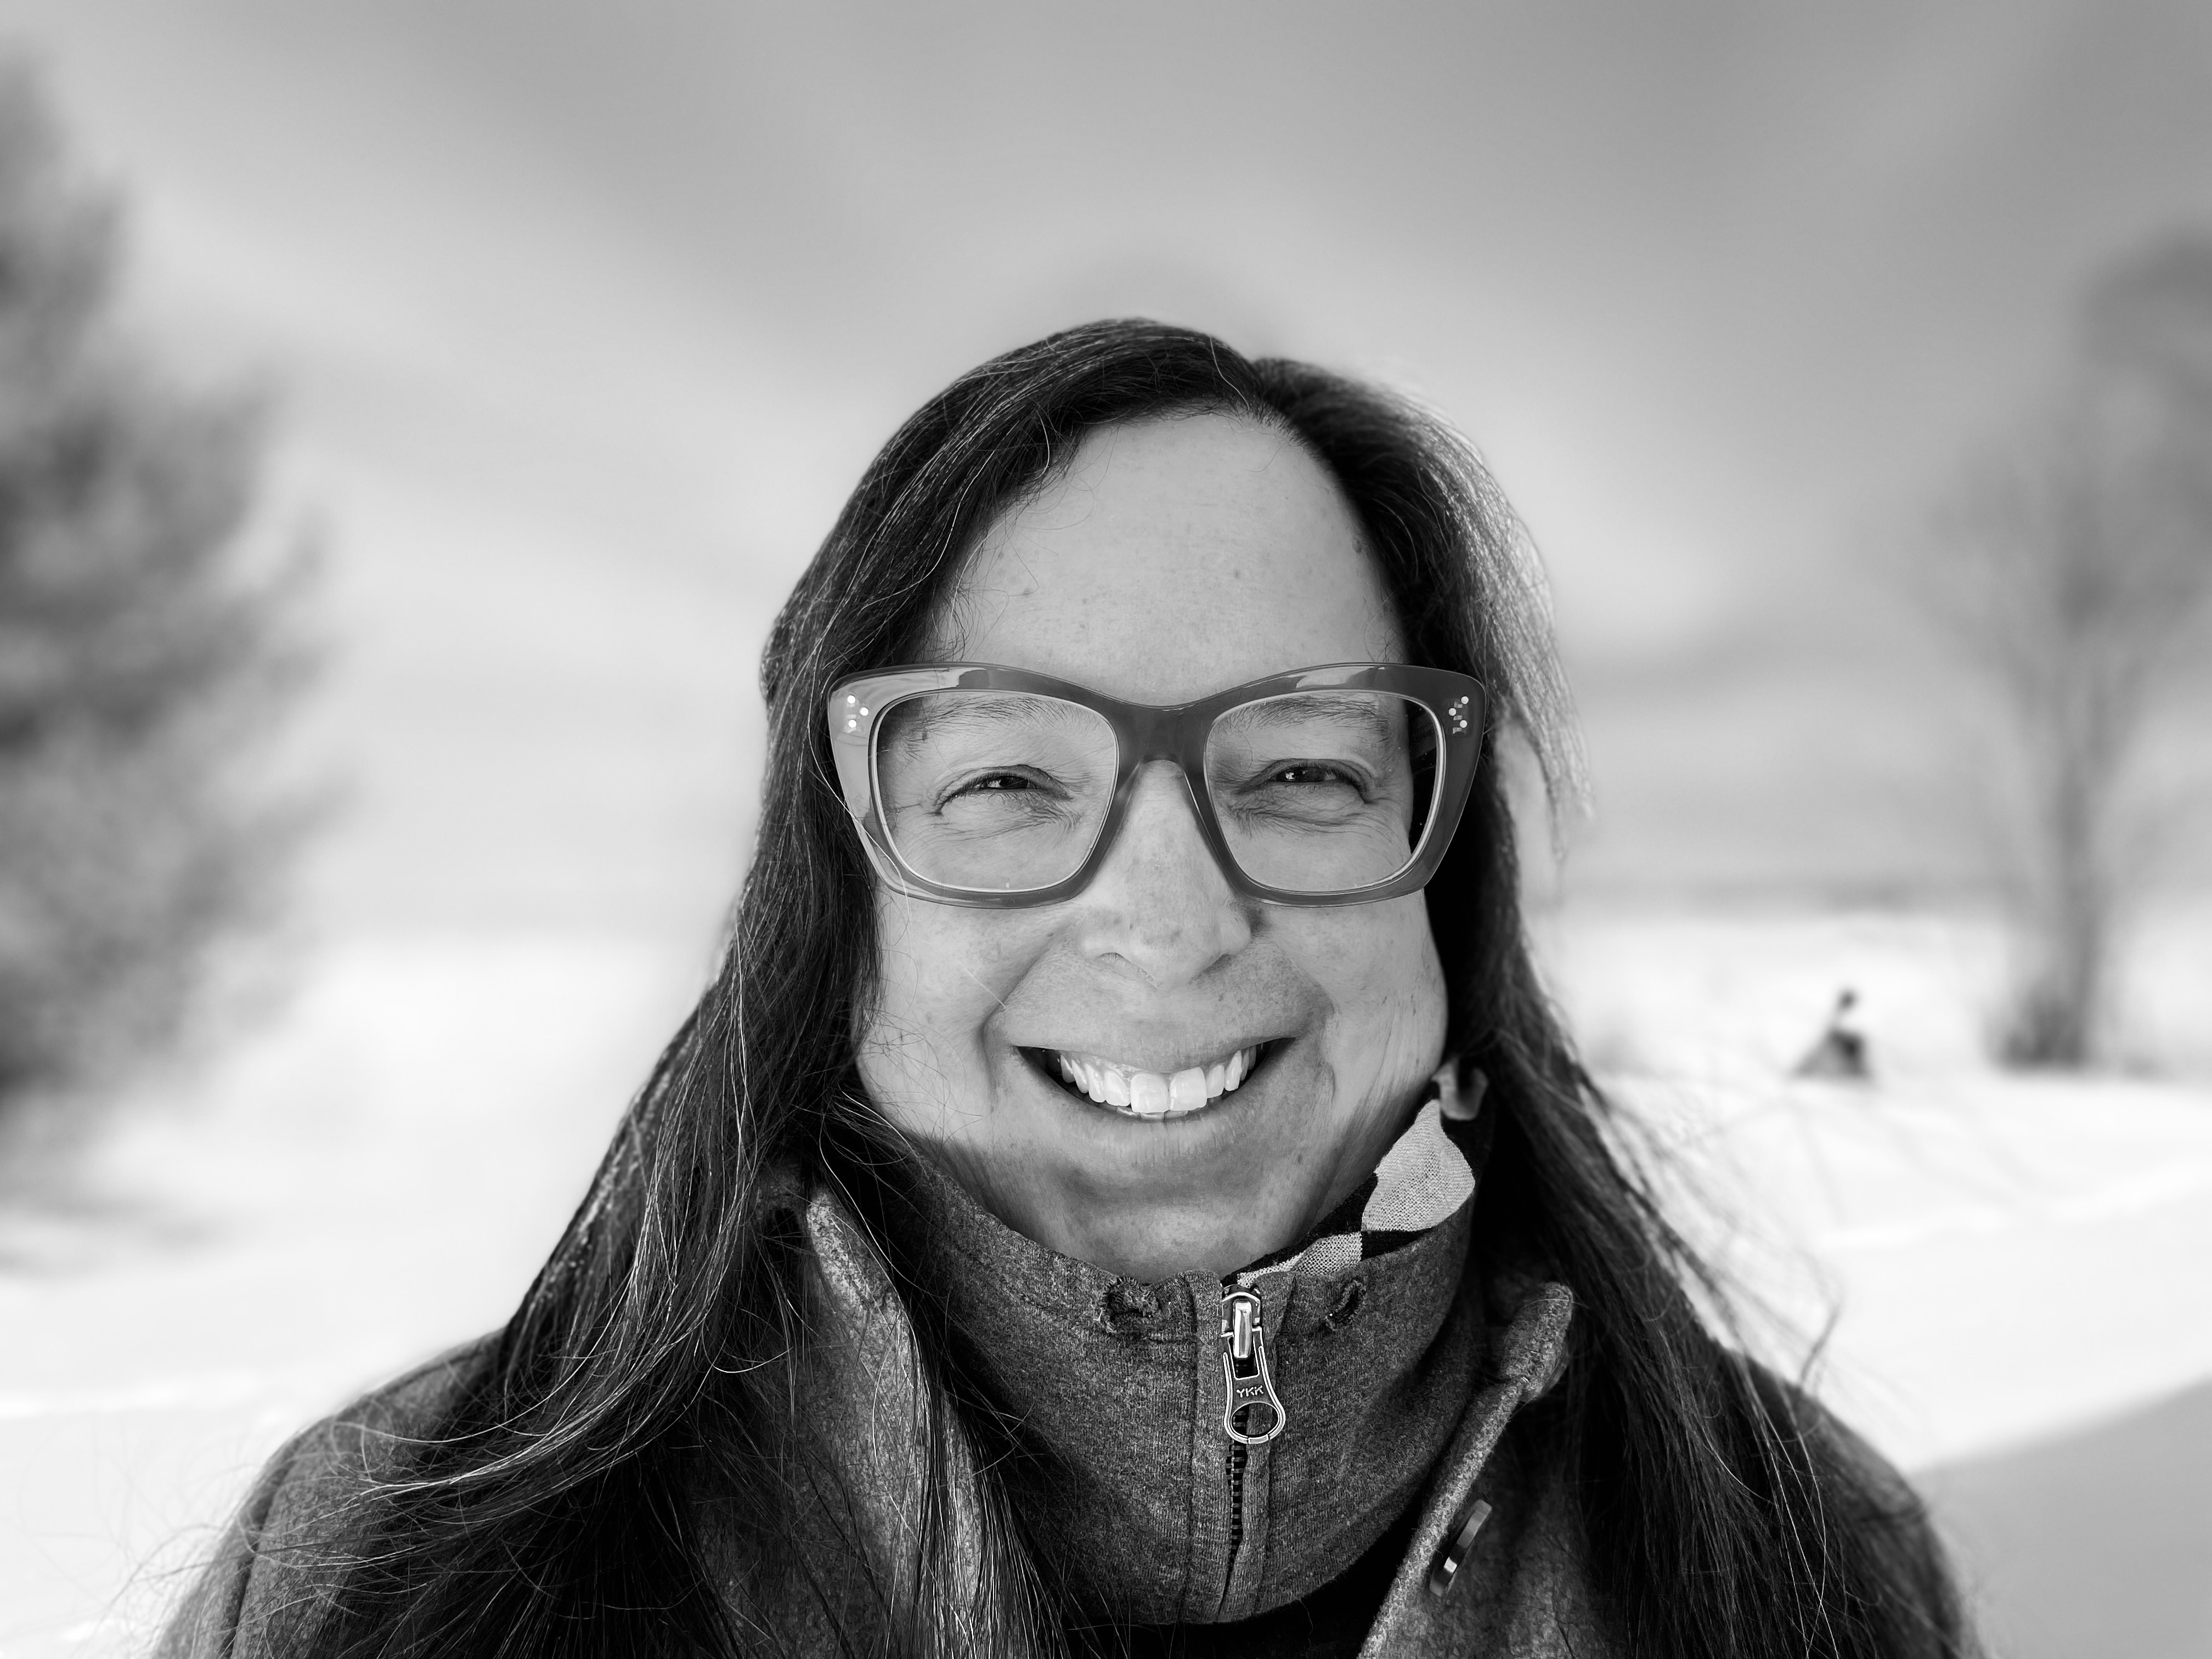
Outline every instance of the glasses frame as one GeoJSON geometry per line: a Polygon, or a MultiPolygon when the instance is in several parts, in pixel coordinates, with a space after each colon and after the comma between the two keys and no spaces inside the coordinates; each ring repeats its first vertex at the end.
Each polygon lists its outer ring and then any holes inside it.
{"type": "Polygon", "coordinates": [[[1189,702],[1160,707],[1127,702],[1071,682],[1005,665],[975,663],[902,665],[846,678],[832,688],[824,711],[842,797],[878,873],[897,891],[940,902],[988,908],[1029,908],[1071,899],[1087,885],[1117,842],[1140,769],[1156,761],[1176,766],[1201,835],[1229,884],[1238,895],[1274,905],[1311,907],[1380,902],[1419,891],[1432,878],[1456,832],[1483,745],[1486,696],[1480,682],[1451,670],[1356,661],[1298,669],[1249,682],[1189,702]],[[874,734],[887,710],[917,695],[957,690],[1034,693],[1092,709],[1109,723],[1118,748],[1113,800],[1093,847],[1073,873],[1050,886],[1008,891],[951,886],[921,875],[901,858],[884,820],[876,785],[874,734]],[[1251,878],[1237,866],[1201,779],[1206,744],[1218,717],[1246,703],[1304,691],[1370,690],[1399,696],[1428,710],[1442,735],[1441,777],[1423,836],[1406,866],[1388,880],[1358,888],[1318,893],[1272,887],[1251,878]]]}

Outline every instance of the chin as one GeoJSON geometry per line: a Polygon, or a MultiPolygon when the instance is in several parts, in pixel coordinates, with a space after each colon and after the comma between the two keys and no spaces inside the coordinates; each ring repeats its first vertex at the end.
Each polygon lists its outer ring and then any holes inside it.
{"type": "Polygon", "coordinates": [[[1152,1281],[1190,1271],[1229,1272],[1295,1240],[1320,1212],[1346,1139],[1362,1139],[1357,1126],[1330,1121],[1334,1074],[1304,1041],[1269,1042],[1244,1084],[1190,1111],[1146,1118],[1085,1097],[1051,1066],[1051,1057],[1020,1050],[996,1079],[1000,1111],[1021,1117],[1030,1156],[1004,1157],[1014,1149],[1001,1145],[990,1206],[1011,1225],[1060,1252],[1117,1274],[1152,1281]]]}
{"type": "Polygon", "coordinates": [[[1284,1243],[1257,1231],[1223,1230],[1216,1218],[1177,1204],[1151,1208],[1133,1216],[1125,1212],[1115,1216],[1110,1224],[1068,1241],[1060,1250],[1107,1273],[1152,1283],[1196,1271],[1224,1277],[1284,1243]]]}

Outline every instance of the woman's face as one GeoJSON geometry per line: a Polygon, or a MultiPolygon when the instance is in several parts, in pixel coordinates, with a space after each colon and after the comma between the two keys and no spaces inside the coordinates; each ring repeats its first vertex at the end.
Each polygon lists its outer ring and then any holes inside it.
{"type": "MultiPolygon", "coordinates": [[[[1087,889],[1069,901],[1027,909],[961,908],[878,890],[879,981],[860,1036],[860,1067],[872,1099],[994,1214],[1030,1238],[1109,1271],[1152,1280],[1195,1268],[1224,1273],[1297,1239],[1373,1170],[1441,1060],[1446,994],[1421,895],[1364,905],[1291,908],[1239,898],[1215,866],[1174,770],[1157,763],[1142,770],[1118,840],[1087,889]],[[1098,1104],[1060,1080],[1057,1054],[1167,1079],[1260,1047],[1263,1058],[1240,1086],[1184,1115],[1137,1118],[1098,1104]]],[[[1178,703],[1284,670],[1345,660],[1402,660],[1402,644],[1347,501],[1322,468],[1291,438],[1246,419],[1206,414],[1103,428],[1085,437],[1062,478],[982,538],[934,643],[944,659],[992,662],[1043,672],[1133,702],[1178,703]]]]}

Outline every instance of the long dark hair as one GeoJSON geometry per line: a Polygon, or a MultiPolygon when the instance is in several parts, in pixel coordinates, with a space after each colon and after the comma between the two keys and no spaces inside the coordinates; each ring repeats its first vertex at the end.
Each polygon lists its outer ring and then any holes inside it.
{"type": "MultiPolygon", "coordinates": [[[[784,1650],[802,1604],[830,1620],[853,1588],[809,1584],[788,1541],[808,1524],[796,1419],[810,1352],[804,1257],[792,1197],[824,1186],[852,1193],[864,1224],[889,1155],[854,1073],[854,1010],[874,975],[871,876],[838,798],[820,711],[835,681],[918,652],[981,530],[1062,465],[1085,432],[1111,422],[1210,410],[1267,421],[1307,447],[1343,487],[1397,611],[1410,660],[1477,675],[1560,787],[1572,787],[1573,755],[1540,599],[1516,524],[1470,452],[1439,422],[1395,395],[1288,360],[1250,361],[1200,332],[1121,320],[1071,329],[969,373],[909,420],[872,463],[777,620],[762,667],[771,733],[757,847],[717,977],[662,1056],[549,1262],[479,1366],[392,1472],[348,1511],[337,1579],[307,1650],[325,1654],[723,1653],[784,1650]],[[747,1583],[733,1609],[713,1586],[747,1583]]],[[[1456,844],[1425,896],[1450,992],[1450,1047],[1487,1075],[1494,1129],[1471,1261],[1530,1262],[1570,1284],[1580,1306],[1567,1379],[1541,1409],[1569,1462],[1599,1612],[1626,1650],[1642,1656],[1946,1654],[1964,1644],[1943,1568],[1911,1495],[1826,1426],[1796,1395],[1716,1338],[1695,1310],[1705,1272],[1611,1145],[1607,1111],[1540,988],[1525,942],[1501,750],[1489,746],[1456,844]]],[[[961,1576],[942,1524],[925,1526],[901,1583],[869,1589],[882,1651],[929,1652],[988,1637],[999,1650],[1050,1652],[1062,1646],[1054,1597],[988,1500],[982,1574],[961,1576]]],[[[921,1382],[940,1488],[977,1405],[924,1307],[916,1306],[921,1382]]]]}

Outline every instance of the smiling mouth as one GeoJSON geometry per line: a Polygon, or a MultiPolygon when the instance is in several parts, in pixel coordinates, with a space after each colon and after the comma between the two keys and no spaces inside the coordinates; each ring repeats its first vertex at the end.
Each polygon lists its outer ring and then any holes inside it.
{"type": "Polygon", "coordinates": [[[1024,1049],[1024,1053],[1048,1076],[1056,1078],[1070,1093],[1125,1116],[1157,1121],[1191,1115],[1212,1105],[1241,1087],[1274,1044],[1267,1042],[1241,1048],[1207,1064],[1167,1073],[1148,1071],[1091,1054],[1055,1049],[1024,1049]]]}

